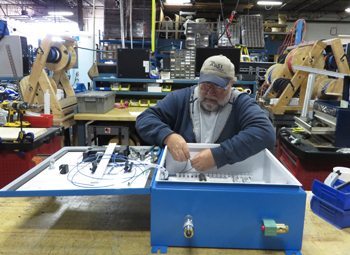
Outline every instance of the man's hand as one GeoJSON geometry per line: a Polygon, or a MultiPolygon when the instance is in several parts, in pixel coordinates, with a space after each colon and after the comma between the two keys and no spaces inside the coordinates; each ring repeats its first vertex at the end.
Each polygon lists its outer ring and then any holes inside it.
{"type": "Polygon", "coordinates": [[[168,149],[173,157],[175,161],[187,161],[189,158],[190,160],[190,155],[188,147],[186,142],[182,136],[178,134],[174,133],[171,134],[165,138],[164,142],[168,147],[168,149]]]}
{"type": "Polygon", "coordinates": [[[216,165],[216,164],[211,151],[210,149],[204,149],[194,156],[192,160],[191,158],[191,163],[192,167],[199,171],[204,171],[208,170],[216,165]]]}

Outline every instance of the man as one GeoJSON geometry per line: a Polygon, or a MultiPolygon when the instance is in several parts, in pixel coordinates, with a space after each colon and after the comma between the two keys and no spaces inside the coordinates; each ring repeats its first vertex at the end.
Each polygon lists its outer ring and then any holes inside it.
{"type": "Polygon", "coordinates": [[[231,87],[236,80],[234,66],[229,59],[222,55],[218,55],[207,58],[202,66],[198,85],[174,91],[168,95],[155,106],[148,109],[138,116],[136,123],[136,129],[143,140],[151,144],[155,144],[160,146],[167,145],[170,152],[175,160],[180,161],[190,160],[193,168],[199,171],[205,171],[215,166],[219,167],[241,161],[257,153],[265,148],[273,149],[275,141],[275,132],[270,122],[258,105],[248,94],[239,92],[231,87]],[[202,150],[191,159],[187,143],[216,143],[221,145],[215,148],[202,150]]]}

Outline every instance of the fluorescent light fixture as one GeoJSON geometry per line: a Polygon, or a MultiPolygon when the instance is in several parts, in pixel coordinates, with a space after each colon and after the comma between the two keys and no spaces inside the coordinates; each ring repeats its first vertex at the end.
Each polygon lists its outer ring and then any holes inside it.
{"type": "Polygon", "coordinates": [[[267,6],[277,6],[282,5],[282,1],[258,1],[257,3],[258,5],[267,6]]]}
{"type": "Polygon", "coordinates": [[[350,13],[350,7],[348,8],[347,9],[346,7],[345,12],[350,13]]]}
{"type": "Polygon", "coordinates": [[[67,11],[57,11],[53,12],[48,12],[48,15],[51,16],[70,16],[74,15],[73,12],[67,11]]]}
{"type": "Polygon", "coordinates": [[[57,42],[64,42],[64,41],[61,37],[55,36],[54,35],[51,39],[52,41],[57,42]]]}
{"type": "Polygon", "coordinates": [[[168,5],[182,5],[189,4],[192,2],[189,0],[167,0],[164,2],[168,5]]]}

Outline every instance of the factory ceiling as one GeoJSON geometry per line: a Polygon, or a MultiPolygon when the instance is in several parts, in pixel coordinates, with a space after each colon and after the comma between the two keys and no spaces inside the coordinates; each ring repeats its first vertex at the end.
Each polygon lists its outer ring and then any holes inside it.
{"type": "MultiPolygon", "coordinates": [[[[257,6],[257,0],[187,0],[192,4],[180,5],[170,5],[166,4],[166,0],[157,0],[158,6],[162,6],[166,14],[172,14],[181,12],[195,12],[195,18],[217,19],[222,11],[226,17],[234,10],[241,14],[262,14],[265,19],[276,19],[279,13],[287,15],[289,22],[300,18],[304,18],[308,21],[350,22],[350,14],[345,12],[345,9],[350,7],[350,2],[347,0],[281,0],[284,4],[275,7],[269,6],[257,6]]],[[[0,17],[5,16],[13,17],[27,16],[31,18],[46,16],[49,11],[66,10],[72,11],[76,15],[79,9],[84,10],[84,15],[88,15],[87,10],[92,9],[94,1],[96,8],[104,9],[104,0],[62,0],[58,1],[54,0],[0,0],[0,17]]],[[[133,0],[134,6],[143,1],[151,1],[149,0],[133,0]]],[[[120,0],[115,0],[115,6],[119,5],[120,0]]],[[[131,0],[123,0],[127,2],[131,0]]]]}

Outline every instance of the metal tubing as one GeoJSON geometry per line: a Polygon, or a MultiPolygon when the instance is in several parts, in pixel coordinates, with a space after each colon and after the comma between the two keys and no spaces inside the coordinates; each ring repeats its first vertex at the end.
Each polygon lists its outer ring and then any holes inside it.
{"type": "MultiPolygon", "coordinates": [[[[95,27],[96,19],[95,8],[95,6],[96,8],[95,3],[96,5],[95,0],[93,0],[93,26],[92,41],[93,43],[92,48],[95,49],[95,27]]],[[[93,51],[93,63],[95,63],[96,59],[96,53],[97,52],[93,51]]]]}
{"type": "Polygon", "coordinates": [[[132,0],[128,0],[130,1],[129,9],[130,8],[129,20],[130,26],[130,46],[132,50],[133,48],[133,38],[132,23],[132,0]]]}
{"type": "Polygon", "coordinates": [[[306,118],[308,113],[309,103],[313,89],[314,82],[315,80],[316,74],[312,73],[311,72],[308,76],[308,78],[306,90],[301,115],[300,117],[302,118],[306,118]]]}
{"type": "Polygon", "coordinates": [[[123,5],[124,7],[123,0],[120,0],[120,18],[121,32],[122,48],[125,48],[125,41],[124,24],[124,10],[123,5]]]}
{"type": "Polygon", "coordinates": [[[152,22],[151,31],[151,51],[154,52],[155,50],[155,31],[156,15],[156,0],[152,0],[152,19],[151,24],[152,22]]]}

